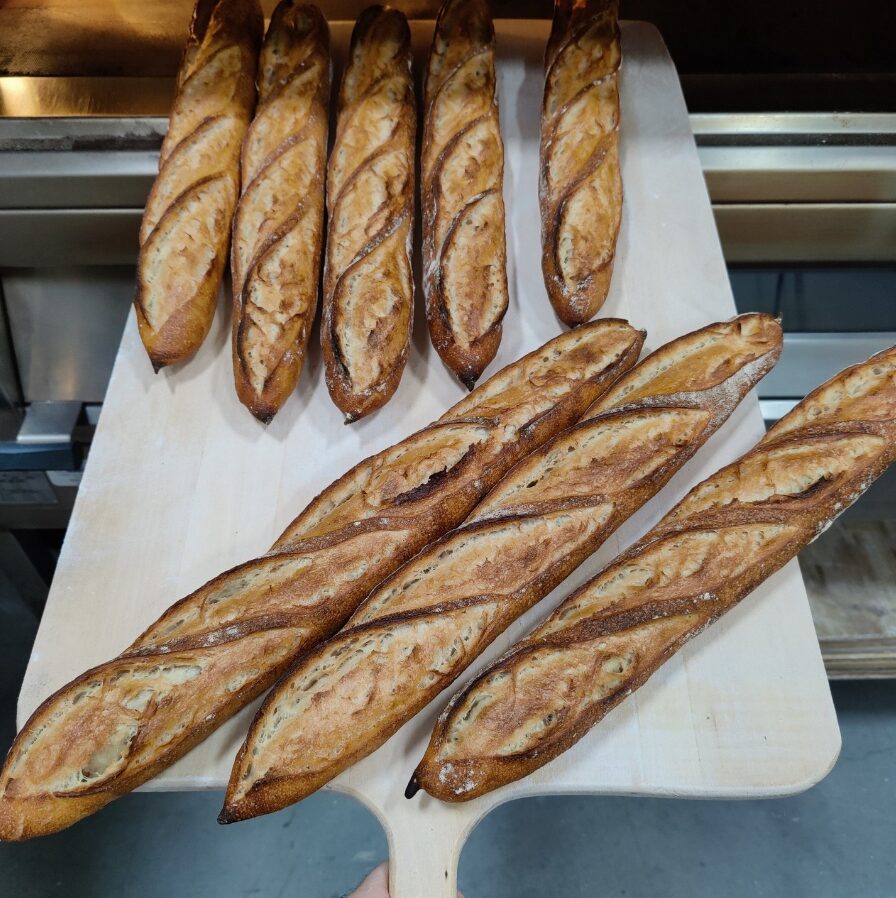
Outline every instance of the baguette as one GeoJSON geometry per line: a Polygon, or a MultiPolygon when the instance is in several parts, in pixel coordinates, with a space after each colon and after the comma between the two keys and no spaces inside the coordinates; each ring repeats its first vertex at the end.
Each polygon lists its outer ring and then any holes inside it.
{"type": "Polygon", "coordinates": [[[591,319],[605,303],[611,280],[623,202],[618,140],[620,114],[617,79],[621,60],[621,47],[618,23],[618,0],[558,0],[545,58],[546,71],[541,130],[541,168],[539,191],[542,225],[542,266],[546,288],[555,312],[566,325],[575,326],[591,319]]]}
{"type": "Polygon", "coordinates": [[[503,183],[504,151],[499,126],[495,68],[494,30],[487,0],[446,0],[440,11],[435,28],[425,86],[425,118],[421,157],[424,289],[428,324],[433,345],[446,364],[470,390],[497,353],[508,301],[503,183]]]}
{"type": "Polygon", "coordinates": [[[414,202],[414,161],[416,111],[411,70],[410,33],[406,18],[399,11],[373,6],[361,13],[352,35],[349,60],[340,88],[336,137],[328,170],[327,201],[329,215],[321,338],[327,386],[334,403],[343,411],[347,423],[357,420],[385,404],[397,388],[407,360],[412,323],[413,293],[411,254],[414,202]]]}
{"type": "Polygon", "coordinates": [[[515,619],[547,594],[604,542],[622,522],[658,491],[728,417],[748,390],[774,365],[781,351],[781,329],[773,317],[753,314],[706,327],[662,347],[625,375],[581,422],[528,456],[504,477],[461,527],[434,543],[374,590],[337,636],[306,654],[271,692],[255,718],[234,765],[220,822],[231,822],[275,811],[310,794],[357,760],[371,753],[442,691],[515,619]]]}
{"type": "Polygon", "coordinates": [[[260,420],[268,424],[295,388],[302,369],[310,328],[316,312],[323,233],[323,214],[330,80],[329,33],[326,21],[315,5],[295,5],[292,0],[282,0],[275,9],[261,50],[258,79],[259,105],[242,147],[242,193],[234,218],[232,250],[233,308],[232,354],[236,391],[242,403],[260,420]]]}
{"type": "Polygon", "coordinates": [[[726,612],[821,533],[896,457],[896,351],[895,347],[841,373],[804,400],[752,450],[694,488],[651,532],[570,597],[541,625],[456,695],[441,716],[410,788],[420,786],[435,797],[449,801],[468,800],[531,773],[573,745],[685,643],[726,612]]]}
{"type": "Polygon", "coordinates": [[[199,0],[194,12],[191,29],[177,81],[177,92],[160,154],[159,173],[148,198],[140,230],[135,311],[140,335],[155,370],[191,357],[205,339],[213,319],[228,253],[231,221],[239,190],[239,149],[256,103],[254,80],[264,21],[257,0],[199,0]]]}
{"type": "Polygon", "coordinates": [[[17,840],[58,831],[158,774],[273,683],[302,651],[336,631],[373,587],[431,541],[464,519],[487,490],[522,456],[574,422],[637,359],[644,335],[620,320],[607,320],[555,339],[496,374],[430,426],[358,465],[320,494],[284,532],[269,554],[232,568],[171,607],[117,658],[93,668],[56,692],[37,709],[16,738],[0,774],[0,839],[17,840]]]}

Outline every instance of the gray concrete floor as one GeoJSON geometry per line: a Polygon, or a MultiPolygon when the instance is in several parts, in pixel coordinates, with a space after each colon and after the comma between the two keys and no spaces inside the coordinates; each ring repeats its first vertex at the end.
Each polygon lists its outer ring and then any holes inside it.
{"type": "MultiPolygon", "coordinates": [[[[497,809],[474,832],[462,855],[459,879],[467,898],[507,898],[619,896],[682,898],[761,896],[894,898],[896,887],[896,682],[839,684],[833,687],[843,735],[843,754],[832,774],[816,788],[796,798],[755,802],[700,802],[614,798],[549,798],[518,801],[497,809]]],[[[65,896],[69,898],[116,896],[298,896],[302,898],[338,898],[388,853],[378,821],[351,799],[323,792],[280,814],[225,829],[214,822],[221,801],[219,794],[131,795],[59,835],[19,845],[0,845],[0,897],[65,896]]],[[[33,616],[13,597],[14,590],[0,571],[0,752],[12,738],[15,697],[36,626],[33,616]]]]}

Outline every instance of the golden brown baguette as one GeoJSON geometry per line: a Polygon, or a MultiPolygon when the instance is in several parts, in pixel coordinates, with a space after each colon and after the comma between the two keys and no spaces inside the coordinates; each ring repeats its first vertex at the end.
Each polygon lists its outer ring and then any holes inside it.
{"type": "Polygon", "coordinates": [[[263,22],[258,0],[199,0],[195,9],[189,37],[177,81],[177,92],[160,155],[159,173],[148,198],[141,226],[135,309],[140,334],[155,370],[190,357],[205,339],[213,319],[228,252],[231,222],[240,186],[239,150],[256,102],[254,81],[263,22]]]}
{"type": "Polygon", "coordinates": [[[362,12],[352,34],[349,59],[339,94],[336,137],[329,164],[327,190],[328,226],[321,339],[327,384],[331,397],[350,423],[379,408],[392,396],[401,378],[408,354],[413,312],[413,284],[411,259],[414,201],[414,153],[416,129],[416,111],[411,70],[410,30],[402,12],[375,6],[362,12]]]}
{"type": "Polygon", "coordinates": [[[620,112],[617,80],[621,59],[617,0],[557,0],[545,61],[546,71],[541,129],[541,167],[539,190],[542,224],[542,268],[548,294],[558,318],[571,327],[591,319],[603,305],[610,286],[623,202],[618,140],[620,112]]]}
{"type": "Polygon", "coordinates": [[[519,462],[496,486],[461,527],[429,546],[373,591],[339,634],[306,654],[273,689],[256,716],[236,760],[219,821],[231,822],[275,811],[310,794],[360,758],[372,752],[451,683],[506,627],[554,588],[603,543],[620,524],[663,487],[732,412],[746,392],[774,365],[781,351],[781,328],[771,316],[752,314],[707,327],[665,345],[625,375],[583,420],[519,462]]]}
{"type": "Polygon", "coordinates": [[[795,407],[753,450],[698,485],[639,542],[561,604],[547,620],[454,697],[438,721],[427,751],[415,774],[415,782],[435,797],[450,801],[468,800],[528,774],[569,748],[618,703],[645,682],[664,661],[786,563],[830,524],[896,457],[896,347],[838,375],[795,407]]]}
{"type": "Polygon", "coordinates": [[[258,79],[259,105],[242,147],[242,193],[234,218],[232,252],[233,306],[232,354],[236,389],[241,401],[260,420],[268,424],[294,390],[302,369],[310,328],[316,312],[322,245],[330,70],[329,33],[326,21],[316,6],[282,0],[275,9],[260,54],[258,79]]]}
{"type": "Polygon", "coordinates": [[[16,738],[0,775],[0,839],[22,839],[56,831],[95,811],[163,770],[274,682],[299,653],[337,630],[373,587],[431,541],[464,519],[487,490],[521,457],[573,423],[637,359],[644,336],[621,320],[606,320],[554,340],[499,372],[429,427],[362,462],[322,492],[284,532],[269,554],[232,568],[171,607],[116,659],[95,667],[55,693],[38,708],[16,738]]]}
{"type": "Polygon", "coordinates": [[[494,30],[487,0],[445,0],[436,22],[425,85],[425,114],[421,159],[424,287],[427,319],[432,342],[444,362],[470,390],[496,354],[501,339],[502,323],[508,304],[503,186],[504,151],[499,126],[495,68],[494,30]]]}

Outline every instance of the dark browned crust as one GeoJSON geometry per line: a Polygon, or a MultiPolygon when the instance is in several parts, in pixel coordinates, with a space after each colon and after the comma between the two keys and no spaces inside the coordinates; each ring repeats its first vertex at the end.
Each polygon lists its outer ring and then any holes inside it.
{"type": "Polygon", "coordinates": [[[211,327],[217,305],[220,286],[223,278],[227,253],[218,255],[203,279],[203,283],[190,302],[185,303],[175,310],[159,330],[153,330],[145,315],[143,304],[144,282],[139,279],[134,303],[139,332],[155,372],[159,372],[162,368],[184,361],[195,353],[204,341],[211,327]]]}
{"type": "MultiPolygon", "coordinates": [[[[317,294],[323,244],[323,214],[330,83],[329,30],[325,19],[317,6],[282,0],[274,10],[261,53],[260,66],[265,66],[267,47],[278,41],[289,45],[289,51],[298,52],[304,41],[310,44],[308,54],[300,58],[288,72],[282,63],[274,68],[271,81],[259,74],[259,103],[243,147],[253,133],[266,128],[266,113],[288,85],[314,65],[320,67],[321,75],[306,120],[296,121],[293,133],[272,148],[258,170],[246,171],[247,160],[244,151],[242,159],[244,180],[241,198],[234,217],[232,246],[233,298],[232,352],[236,390],[241,402],[263,423],[269,423],[294,390],[302,370],[308,340],[318,301],[317,294]],[[287,338],[278,345],[279,357],[273,366],[267,365],[268,372],[260,394],[252,384],[246,345],[249,317],[245,302],[245,295],[253,278],[258,278],[261,264],[308,214],[315,214],[313,206],[319,206],[312,244],[302,246],[300,259],[294,260],[313,272],[313,297],[297,297],[306,303],[281,326],[287,338]],[[308,189],[294,189],[294,209],[272,233],[253,246],[253,255],[244,272],[237,259],[237,236],[245,203],[253,203],[252,186],[264,179],[274,177],[273,166],[285,152],[303,140],[316,141],[320,170],[308,189]]],[[[279,285],[285,302],[290,302],[289,283],[279,285]]],[[[295,185],[286,183],[285,190],[295,185]]]]}
{"type": "MultiPolygon", "coordinates": [[[[136,776],[116,776],[104,789],[84,790],[78,795],[66,795],[63,799],[55,795],[45,795],[35,799],[17,799],[4,795],[0,801],[0,841],[20,841],[57,832],[94,813],[116,799],[134,790],[169,767],[203,741],[223,723],[269,688],[289,665],[288,662],[272,668],[245,688],[234,692],[229,699],[217,706],[213,715],[191,730],[183,740],[159,756],[153,764],[145,768],[136,776]]],[[[48,697],[33,713],[23,729],[39,723],[60,696],[79,687],[104,670],[105,663],[89,670],[48,697]]],[[[16,743],[14,743],[4,767],[9,764],[16,743]]]]}
{"type": "MultiPolygon", "coordinates": [[[[178,148],[190,141],[192,134],[209,123],[208,118],[197,121],[191,134],[179,135],[176,119],[190,112],[181,110],[179,100],[186,85],[219,53],[232,46],[240,48],[241,74],[236,78],[229,96],[222,96],[217,119],[229,116],[247,126],[255,103],[254,73],[263,29],[263,18],[257,0],[201,0],[196,6],[178,77],[178,92],[172,109],[169,130],[161,151],[159,173],[147,203],[147,210],[169,176],[177,177],[176,158],[178,148]]],[[[227,257],[230,227],[239,181],[237,150],[231,157],[220,159],[218,173],[233,183],[232,197],[220,218],[215,223],[215,256],[194,294],[171,313],[157,330],[152,327],[146,313],[147,300],[153,286],[146,274],[144,253],[155,231],[141,235],[141,246],[134,303],[140,335],[155,370],[184,360],[196,352],[209,331],[214,315],[227,257]]],[[[188,193],[184,190],[169,210],[183,203],[188,193]]]]}
{"type": "MultiPolygon", "coordinates": [[[[462,526],[431,544],[378,586],[358,608],[344,629],[329,641],[303,654],[268,696],[255,717],[234,765],[219,822],[230,823],[273,812],[308,796],[350,766],[377,749],[406,722],[449,686],[506,627],[551,591],[602,544],[630,515],[658,492],[724,422],[751,388],[772,368],[782,351],[782,329],[769,315],[750,314],[706,327],[664,345],[618,381],[610,391],[617,399],[541,446],[507,473],[462,526]],[[287,725],[300,739],[315,731],[310,753],[299,754],[294,770],[285,762],[243,785],[253,766],[272,763],[263,746],[272,722],[309,681],[318,682],[329,658],[350,655],[355,645],[392,634],[389,650],[347,669],[376,672],[377,689],[364,708],[353,708],[350,721],[341,719],[339,694],[323,691],[287,725]],[[463,650],[427,687],[390,687],[386,678],[398,652],[422,679],[432,641],[458,637],[467,624],[460,618],[446,636],[442,629],[449,614],[478,607],[496,609],[490,623],[463,644],[463,650]],[[517,536],[500,536],[511,525],[546,524],[560,512],[581,510],[605,519],[586,535],[539,545],[539,570],[527,544],[517,536]],[[479,566],[475,556],[462,556],[465,544],[492,539],[480,558],[487,571],[472,586],[467,580],[469,566],[479,566]],[[348,747],[320,768],[315,752],[331,740],[331,726],[344,744],[349,729],[348,747]],[[609,457],[594,446],[608,429],[622,433],[627,446],[615,447],[609,457]],[[689,424],[667,420],[660,439],[653,430],[666,415],[697,412],[689,424]],[[423,638],[417,628],[412,647],[399,629],[413,622],[436,631],[423,638]],[[708,362],[699,355],[708,338],[713,340],[713,358],[708,362]],[[626,383],[640,387],[637,398],[627,402],[626,383]],[[489,558],[502,559],[496,570],[486,567],[489,558]],[[318,722],[325,724],[326,733],[318,733],[318,722]],[[650,392],[651,376],[658,390],[650,392]]],[[[344,691],[348,687],[340,680],[332,688],[344,691]]]]}
{"type": "Polygon", "coordinates": [[[548,295],[557,316],[570,327],[577,326],[595,316],[605,302],[610,286],[622,211],[622,185],[618,154],[619,98],[615,85],[621,58],[618,22],[618,0],[596,0],[580,4],[569,0],[559,0],[554,6],[554,18],[545,56],[546,77],[541,136],[541,161],[539,191],[542,226],[542,268],[548,295]],[[575,49],[582,36],[600,19],[608,19],[602,35],[603,43],[601,58],[613,47],[618,55],[616,65],[609,71],[601,72],[596,81],[584,77],[574,100],[581,98],[599,82],[611,82],[614,86],[610,103],[614,105],[616,125],[602,139],[589,158],[562,190],[552,190],[549,181],[550,170],[556,163],[553,143],[573,100],[568,101],[551,116],[547,110],[552,98],[552,76],[563,66],[566,52],[575,49]],[[562,220],[566,207],[581,185],[603,165],[611,165],[614,196],[611,201],[609,242],[613,248],[607,260],[592,266],[587,276],[574,285],[569,285],[561,272],[559,257],[562,220]]]}
{"type": "MultiPolygon", "coordinates": [[[[644,537],[563,602],[547,620],[455,695],[439,719],[427,750],[407,790],[411,794],[421,787],[442,801],[470,800],[535,771],[568,749],[687,642],[729,610],[812,541],[896,459],[896,347],[842,372],[810,395],[749,452],[696,487],[644,537]],[[513,676],[532,653],[560,658],[577,646],[601,639],[617,639],[630,646],[634,661],[599,701],[561,702],[561,711],[551,708],[555,729],[527,751],[459,756],[440,762],[439,750],[468,697],[481,693],[496,674],[513,676]],[[668,546],[674,553],[676,541],[698,534],[714,539],[731,532],[760,533],[769,526],[782,528],[763,550],[754,550],[747,565],[735,577],[716,570],[716,554],[678,594],[651,580],[639,591],[625,593],[614,603],[575,615],[596,586],[609,583],[633,562],[650,568],[652,552],[668,546]],[[788,458],[788,450],[816,453],[811,462],[791,461],[779,485],[772,465],[788,458]],[[846,441],[866,435],[877,437],[864,454],[851,455],[846,441]],[[866,396],[851,394],[844,385],[853,376],[862,375],[871,386],[866,396]],[[826,407],[815,415],[807,414],[811,402],[824,397],[826,407]],[[646,649],[639,654],[637,636],[644,634],[646,649]],[[825,452],[838,462],[825,470],[825,452]],[[753,479],[759,471],[772,487],[753,479]],[[820,479],[797,488],[810,475],[820,479]],[[670,625],[666,635],[653,628],[670,625]],[[749,490],[763,488],[757,499],[749,490]]],[[[522,717],[498,712],[501,730],[516,732],[522,717]]],[[[530,705],[526,720],[540,711],[530,705]]]]}
{"type": "MultiPolygon", "coordinates": [[[[498,374],[431,426],[358,465],[323,491],[286,530],[270,553],[224,573],[167,610],[123,654],[61,688],[35,712],[20,732],[0,773],[0,840],[21,840],[63,829],[157,774],[270,685],[301,652],[339,628],[371,588],[434,539],[461,521],[491,485],[524,453],[574,421],[636,361],[644,336],[622,321],[597,322],[589,332],[563,335],[498,374]],[[12,765],[19,752],[29,750],[42,722],[86,681],[129,664],[188,664],[199,655],[208,660],[244,659],[246,640],[269,634],[283,656],[252,662],[252,671],[232,694],[211,673],[189,709],[190,719],[199,719],[166,744],[165,750],[135,771],[127,768],[62,795],[40,790],[41,778],[27,780],[27,769],[17,773],[34,797],[22,798],[22,789],[9,789],[12,765]],[[337,582],[348,559],[370,563],[361,575],[328,594],[308,591],[301,574],[276,579],[275,570],[301,557],[319,564],[329,586],[337,582]],[[539,385],[554,368],[567,372],[567,391],[551,399],[542,396],[539,385]],[[433,452],[454,440],[467,447],[445,471],[433,466],[433,452]],[[531,401],[543,409],[526,421],[517,416],[521,381],[531,401]],[[211,598],[237,601],[243,613],[216,615],[211,598]],[[372,558],[371,539],[383,557],[372,558]],[[303,596],[313,598],[313,607],[298,600],[303,596]],[[254,584],[247,574],[263,574],[254,584]],[[539,367],[539,352],[549,361],[539,367]]],[[[138,711],[130,718],[139,724],[134,744],[151,739],[153,717],[138,711]]],[[[45,738],[64,741],[77,743],[76,734],[55,732],[45,738]]],[[[134,688],[125,677],[109,689],[134,688]]],[[[178,693],[175,685],[162,701],[174,702],[178,693]]]]}
{"type": "MultiPolygon", "coordinates": [[[[386,369],[376,382],[362,388],[354,383],[340,348],[340,341],[351,338],[349,325],[339,320],[340,301],[347,292],[349,278],[384,241],[403,230],[407,235],[405,251],[408,271],[412,273],[410,250],[414,211],[414,152],[416,125],[416,107],[411,69],[410,29],[402,12],[372,5],[359,16],[352,34],[348,64],[340,87],[336,138],[332,152],[327,186],[328,240],[323,287],[323,311],[321,325],[321,343],[327,387],[334,402],[344,414],[346,423],[356,421],[384,405],[395,392],[402,376],[409,351],[413,311],[413,277],[405,284],[400,283],[398,273],[389,278],[402,313],[406,320],[401,337],[401,350],[390,360],[383,357],[386,369]],[[341,270],[335,270],[332,260],[331,244],[339,239],[336,223],[340,204],[361,170],[368,167],[387,150],[399,148],[406,157],[408,174],[399,205],[390,210],[377,232],[363,246],[357,247],[351,262],[341,270]],[[334,159],[355,125],[354,118],[359,107],[386,78],[400,78],[404,83],[399,112],[394,116],[395,126],[385,144],[370,147],[370,154],[342,185],[334,184],[334,159]],[[377,27],[386,27],[386,23],[402,32],[400,45],[387,70],[371,83],[364,84],[366,66],[371,65],[366,58],[355,58],[360,48],[368,41],[371,55],[378,49],[371,37],[377,27]]],[[[389,351],[389,345],[379,345],[378,352],[383,356],[389,351]]]]}
{"type": "MultiPolygon", "coordinates": [[[[421,201],[423,221],[423,279],[427,318],[432,343],[442,359],[468,389],[472,388],[498,350],[502,334],[502,322],[508,306],[508,295],[503,194],[503,142],[500,135],[495,73],[494,27],[486,0],[444,0],[436,22],[427,76],[423,135],[421,201]],[[494,322],[465,346],[451,321],[443,269],[459,222],[478,204],[493,197],[498,199],[497,215],[500,219],[498,245],[489,247],[501,272],[498,289],[503,294],[494,322]],[[456,210],[449,230],[437,246],[436,221],[440,208],[447,200],[439,186],[445,165],[468,132],[486,122],[492,123],[497,133],[497,156],[490,186],[486,191],[469,193],[464,197],[465,203],[456,210]],[[464,122],[435,158],[431,158],[434,127],[435,106],[440,94],[464,65],[478,56],[486,59],[490,75],[478,89],[487,100],[487,112],[464,122]],[[434,72],[438,44],[444,40],[460,59],[446,72],[434,72]]],[[[475,301],[481,305],[490,300],[490,285],[469,269],[465,276],[478,282],[479,294],[475,301]]],[[[488,160],[478,159],[479,164],[488,165],[488,160]]]]}

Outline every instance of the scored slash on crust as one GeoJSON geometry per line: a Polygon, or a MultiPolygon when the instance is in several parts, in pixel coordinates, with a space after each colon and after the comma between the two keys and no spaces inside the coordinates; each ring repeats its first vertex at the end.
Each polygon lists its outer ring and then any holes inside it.
{"type": "Polygon", "coordinates": [[[260,422],[269,423],[298,384],[317,303],[322,245],[330,67],[328,27],[318,7],[284,2],[276,6],[259,59],[259,105],[242,147],[243,190],[233,222],[232,267],[234,285],[232,349],[235,384],[238,396],[260,422]]]}
{"type": "Polygon", "coordinates": [[[373,587],[431,541],[461,521],[493,483],[523,455],[575,421],[635,361],[644,337],[623,321],[601,321],[582,331],[559,337],[495,375],[429,427],[362,462],[322,492],[286,530],[268,554],[227,571],[169,609],[122,654],[62,687],[36,710],[16,738],[0,774],[0,839],[19,840],[55,832],[94,812],[166,768],[269,686],[299,654],[337,629],[373,587]],[[76,784],[82,770],[87,781],[76,784]]]}
{"type": "Polygon", "coordinates": [[[562,0],[555,5],[553,26],[545,58],[546,72],[541,134],[541,168],[539,184],[543,246],[542,265],[546,289],[557,316],[569,326],[577,326],[593,317],[604,303],[609,289],[622,211],[622,184],[618,153],[619,101],[617,82],[621,56],[617,0],[602,0],[581,4],[562,0]]]}
{"type": "Polygon", "coordinates": [[[371,592],[340,633],[302,657],[270,694],[257,715],[234,766],[221,819],[231,822],[271,812],[306,796],[376,748],[453,681],[513,620],[548,593],[665,483],[724,422],[749,389],[772,367],[781,350],[781,329],[769,316],[749,315],[702,329],[664,346],[622,378],[609,392],[616,397],[518,463],[489,493],[463,525],[426,548],[371,592]]]}
{"type": "Polygon", "coordinates": [[[231,220],[237,199],[239,146],[255,104],[254,73],[264,23],[257,0],[219,0],[215,3],[198,3],[178,77],[178,88],[161,152],[159,174],[149,196],[141,228],[135,308],[139,332],[155,371],[188,358],[198,349],[210,329],[225,268],[231,220]]]}
{"type": "Polygon", "coordinates": [[[447,365],[470,390],[498,350],[508,301],[503,183],[504,151],[499,127],[495,67],[494,29],[486,0],[449,0],[442,6],[436,24],[427,72],[423,145],[421,153],[424,288],[428,326],[433,345],[447,365]]]}
{"type": "Polygon", "coordinates": [[[411,72],[410,30],[403,14],[395,10],[372,7],[362,13],[353,30],[347,66],[340,89],[336,138],[329,162],[327,190],[328,227],[321,340],[328,391],[349,424],[384,405],[397,388],[407,360],[412,323],[413,285],[410,250],[414,205],[414,153],[416,113],[411,72]]]}
{"type": "Polygon", "coordinates": [[[424,758],[416,770],[414,783],[442,800],[465,801],[529,774],[569,748],[621,701],[644,683],[661,664],[788,561],[864,491],[896,457],[896,347],[842,373],[811,394],[775,426],[753,450],[699,484],[642,539],[559,605],[549,618],[457,693],[440,716],[424,758]]]}

